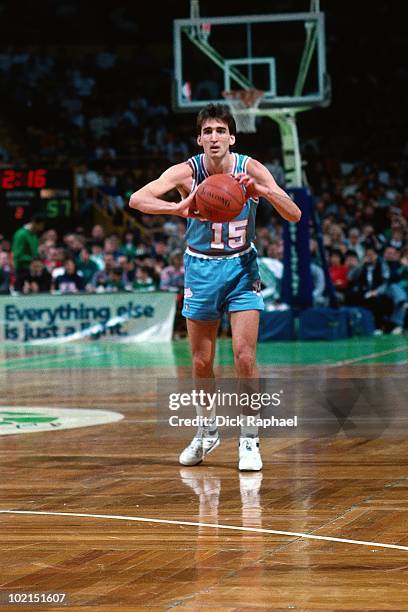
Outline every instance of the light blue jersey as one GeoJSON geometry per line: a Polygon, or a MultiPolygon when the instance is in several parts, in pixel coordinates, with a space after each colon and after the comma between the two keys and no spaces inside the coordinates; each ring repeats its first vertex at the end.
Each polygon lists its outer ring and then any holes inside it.
{"type": "MultiPolygon", "coordinates": [[[[258,199],[249,199],[236,219],[226,223],[204,222],[193,219],[187,219],[187,249],[184,256],[185,280],[183,315],[190,319],[205,321],[217,320],[225,313],[253,310],[263,310],[264,306],[260,290],[261,286],[257,261],[257,254],[253,242],[255,235],[255,218],[258,199]]],[[[191,158],[188,161],[193,171],[193,189],[209,176],[204,160],[204,153],[191,158]]],[[[245,173],[249,157],[234,152],[234,165],[232,174],[245,173]]]]}
{"type": "MultiPolygon", "coordinates": [[[[239,215],[231,221],[223,223],[217,222],[204,222],[194,219],[187,219],[186,242],[191,249],[202,253],[216,255],[229,255],[246,249],[255,238],[255,221],[258,199],[250,198],[245,204],[239,215]]],[[[205,166],[205,158],[204,154],[193,156],[188,160],[193,172],[193,184],[192,189],[194,189],[210,175],[205,166]]],[[[247,165],[250,157],[233,152],[234,162],[232,174],[236,175],[242,172],[246,173],[247,165]]]]}

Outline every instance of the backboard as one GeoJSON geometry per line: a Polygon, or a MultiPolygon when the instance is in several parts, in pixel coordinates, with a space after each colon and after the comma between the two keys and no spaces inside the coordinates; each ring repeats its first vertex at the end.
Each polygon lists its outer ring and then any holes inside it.
{"type": "Polygon", "coordinates": [[[302,13],[248,15],[224,17],[205,17],[192,14],[189,19],[178,19],[174,21],[174,80],[173,105],[175,110],[196,111],[210,102],[225,102],[222,91],[249,89],[263,90],[264,94],[259,104],[259,109],[306,108],[327,104],[329,97],[328,81],[326,73],[324,17],[320,10],[302,13]]]}

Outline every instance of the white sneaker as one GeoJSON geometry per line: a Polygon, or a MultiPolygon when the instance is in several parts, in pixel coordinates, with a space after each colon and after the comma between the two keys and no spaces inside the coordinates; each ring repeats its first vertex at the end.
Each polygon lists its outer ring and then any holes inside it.
{"type": "Polygon", "coordinates": [[[254,438],[246,437],[241,437],[239,444],[239,471],[258,471],[262,469],[262,461],[259,449],[259,437],[254,438]]]}
{"type": "Polygon", "coordinates": [[[205,456],[219,446],[220,442],[220,437],[217,432],[217,435],[212,437],[203,437],[198,434],[194,437],[190,444],[183,450],[179,457],[179,463],[186,466],[192,466],[201,463],[205,456]]]}
{"type": "Polygon", "coordinates": [[[393,335],[399,335],[403,334],[403,330],[402,326],[395,326],[391,333],[393,335]]]}

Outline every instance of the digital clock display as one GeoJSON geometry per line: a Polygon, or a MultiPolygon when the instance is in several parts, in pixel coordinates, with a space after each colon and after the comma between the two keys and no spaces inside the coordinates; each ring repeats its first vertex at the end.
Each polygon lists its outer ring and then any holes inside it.
{"type": "Polygon", "coordinates": [[[8,168],[9,169],[0,169],[0,188],[3,189],[29,188],[40,189],[47,186],[48,170],[43,168],[32,169],[28,170],[20,170],[8,168]]]}

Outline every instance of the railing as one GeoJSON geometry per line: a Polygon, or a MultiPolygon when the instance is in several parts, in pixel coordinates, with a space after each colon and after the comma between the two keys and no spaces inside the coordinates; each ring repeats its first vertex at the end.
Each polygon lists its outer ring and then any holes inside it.
{"type": "Polygon", "coordinates": [[[163,227],[158,227],[148,228],[133,217],[132,212],[121,207],[114,201],[112,197],[106,194],[100,189],[96,187],[92,189],[93,208],[103,217],[105,227],[108,224],[111,230],[120,231],[123,233],[129,230],[138,230],[142,235],[150,237],[155,234],[163,232],[163,227]]]}

